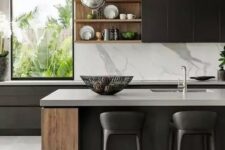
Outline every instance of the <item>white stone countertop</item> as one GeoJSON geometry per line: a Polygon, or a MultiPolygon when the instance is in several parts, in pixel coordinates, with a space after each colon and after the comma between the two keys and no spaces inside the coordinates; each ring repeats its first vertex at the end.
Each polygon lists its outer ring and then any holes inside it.
{"type": "MultiPolygon", "coordinates": [[[[84,85],[83,81],[67,80],[61,81],[63,80],[55,80],[49,81],[45,80],[41,81],[32,80],[26,81],[22,80],[24,81],[13,80],[15,81],[6,81],[0,82],[0,86],[15,85],[84,85]]],[[[137,81],[139,80],[135,80],[131,82],[130,85],[177,85],[178,81],[176,80],[145,80],[137,81]]],[[[188,80],[188,85],[225,85],[225,82],[214,80],[206,81],[202,81],[188,80]]]]}
{"type": "Polygon", "coordinates": [[[45,97],[40,101],[40,105],[44,107],[68,107],[91,106],[225,106],[225,90],[214,89],[207,92],[190,92],[185,95],[181,93],[173,92],[153,92],[148,89],[126,89],[119,93],[113,96],[102,96],[95,93],[88,89],[60,89],[56,91],[45,97]]]}

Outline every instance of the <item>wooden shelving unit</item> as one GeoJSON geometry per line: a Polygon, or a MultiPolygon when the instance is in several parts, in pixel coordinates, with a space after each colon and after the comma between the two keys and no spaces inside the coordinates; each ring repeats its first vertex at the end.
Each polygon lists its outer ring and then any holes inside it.
{"type": "Polygon", "coordinates": [[[106,0],[106,5],[111,4],[115,4],[118,8],[120,13],[124,13],[126,14],[131,13],[135,15],[137,19],[127,20],[120,20],[119,18],[113,19],[104,19],[106,18],[98,19],[86,19],[87,15],[91,13],[91,9],[88,8],[82,5],[80,0],[75,0],[75,13],[76,15],[74,21],[75,19],[75,42],[80,43],[140,43],[142,39],[138,38],[141,37],[141,26],[142,22],[141,9],[141,0],[106,0]],[[81,28],[86,25],[91,25],[95,30],[95,32],[101,32],[106,28],[110,28],[115,27],[113,28],[118,28],[120,32],[124,32],[128,31],[137,32],[138,34],[137,39],[133,40],[126,40],[106,41],[97,41],[96,39],[88,40],[90,41],[85,41],[81,39],[79,33],[81,28]]]}

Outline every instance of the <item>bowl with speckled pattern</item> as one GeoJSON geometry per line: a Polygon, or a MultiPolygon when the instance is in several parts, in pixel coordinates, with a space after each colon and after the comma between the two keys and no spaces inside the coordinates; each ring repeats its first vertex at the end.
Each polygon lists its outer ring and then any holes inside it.
{"type": "Polygon", "coordinates": [[[83,80],[87,87],[91,89],[93,91],[101,95],[113,95],[121,91],[132,81],[133,77],[134,76],[80,76],[82,80],[83,80]]]}

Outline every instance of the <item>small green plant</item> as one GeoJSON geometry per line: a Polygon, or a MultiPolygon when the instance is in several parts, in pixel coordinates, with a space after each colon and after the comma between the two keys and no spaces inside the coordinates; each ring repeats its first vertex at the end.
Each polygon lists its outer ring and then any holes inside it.
{"type": "Polygon", "coordinates": [[[224,48],[220,53],[220,57],[222,58],[219,58],[220,66],[219,64],[220,70],[224,70],[225,60],[225,45],[224,48]]]}

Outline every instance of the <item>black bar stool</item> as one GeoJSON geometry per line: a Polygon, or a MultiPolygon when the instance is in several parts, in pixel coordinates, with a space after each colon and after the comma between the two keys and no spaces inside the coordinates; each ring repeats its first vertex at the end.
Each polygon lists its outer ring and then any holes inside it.
{"type": "Polygon", "coordinates": [[[171,124],[169,125],[171,126],[170,133],[170,142],[169,149],[172,150],[174,149],[174,131],[176,131],[176,150],[181,150],[182,142],[184,135],[202,135],[203,138],[204,150],[215,150],[215,132],[214,132],[217,116],[218,115],[214,112],[206,111],[185,111],[181,112],[174,113],[172,119],[173,120],[171,124]]]}
{"type": "Polygon", "coordinates": [[[141,143],[142,129],[144,121],[144,113],[138,112],[105,112],[100,114],[100,119],[103,130],[103,150],[107,150],[107,145],[110,135],[114,134],[115,135],[135,135],[136,137],[137,150],[141,150],[141,143]]]}

